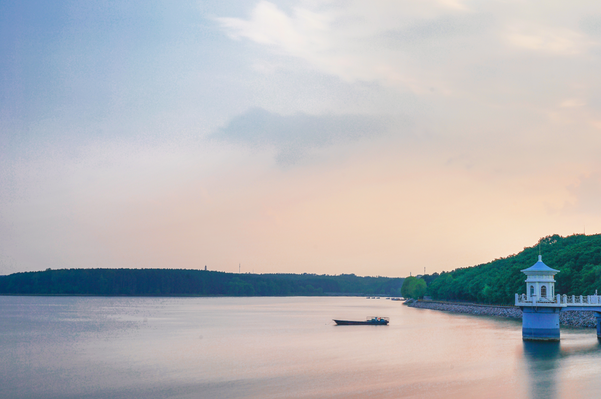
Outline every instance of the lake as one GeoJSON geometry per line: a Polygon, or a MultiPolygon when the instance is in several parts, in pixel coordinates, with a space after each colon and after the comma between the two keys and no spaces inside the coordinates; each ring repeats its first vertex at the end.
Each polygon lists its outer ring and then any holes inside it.
{"type": "Polygon", "coordinates": [[[588,398],[601,396],[601,349],[594,330],[562,329],[561,343],[524,343],[521,338],[521,321],[456,314],[402,306],[401,302],[353,297],[148,298],[134,297],[0,297],[0,398],[400,398],[588,398]],[[386,316],[390,318],[390,326],[335,326],[332,318],[363,319],[367,316],[386,316]]]}

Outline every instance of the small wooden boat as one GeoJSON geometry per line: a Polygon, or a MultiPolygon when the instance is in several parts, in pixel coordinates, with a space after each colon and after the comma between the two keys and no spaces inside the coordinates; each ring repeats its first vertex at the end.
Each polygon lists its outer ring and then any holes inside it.
{"type": "Polygon", "coordinates": [[[338,325],[388,325],[389,321],[389,317],[369,317],[364,321],[357,321],[339,320],[333,319],[336,323],[338,325]]]}

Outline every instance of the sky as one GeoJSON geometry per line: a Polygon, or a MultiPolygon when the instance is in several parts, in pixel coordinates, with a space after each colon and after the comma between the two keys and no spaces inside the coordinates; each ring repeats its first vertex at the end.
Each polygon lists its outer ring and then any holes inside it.
{"type": "Polygon", "coordinates": [[[546,235],[601,234],[601,4],[597,1],[460,0],[342,1],[189,1],[133,0],[47,1],[0,2],[0,275],[51,268],[205,268],[229,272],[342,274],[400,277],[476,265],[520,252],[546,235]]]}

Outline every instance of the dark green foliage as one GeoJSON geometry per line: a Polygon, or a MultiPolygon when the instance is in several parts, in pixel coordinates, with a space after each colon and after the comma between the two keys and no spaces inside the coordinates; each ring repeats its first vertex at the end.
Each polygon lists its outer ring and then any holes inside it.
{"type": "MultiPolygon", "coordinates": [[[[440,300],[457,300],[496,304],[513,304],[515,293],[525,293],[525,275],[519,271],[534,265],[538,258],[539,244],[526,248],[518,254],[473,267],[462,268],[449,272],[444,272],[435,278],[431,275],[424,277],[428,283],[427,295],[440,300]]],[[[556,276],[556,294],[585,295],[594,294],[597,289],[601,294],[601,235],[575,235],[564,237],[553,235],[542,238],[539,242],[544,263],[550,267],[561,271],[556,276]]]]}
{"type": "Polygon", "coordinates": [[[152,295],[160,296],[187,295],[207,296],[212,295],[235,296],[278,296],[299,295],[303,296],[340,294],[379,295],[399,296],[403,278],[369,277],[358,277],[353,274],[336,276],[305,274],[266,274],[262,275],[250,274],[237,274],[199,270],[153,269],[70,269],[54,270],[48,269],[41,272],[16,273],[6,276],[0,276],[0,294],[51,295],[152,295]]]}
{"type": "Polygon", "coordinates": [[[425,279],[414,277],[407,277],[404,281],[401,290],[401,295],[405,298],[412,298],[417,299],[421,298],[425,295],[427,287],[425,279]]]}

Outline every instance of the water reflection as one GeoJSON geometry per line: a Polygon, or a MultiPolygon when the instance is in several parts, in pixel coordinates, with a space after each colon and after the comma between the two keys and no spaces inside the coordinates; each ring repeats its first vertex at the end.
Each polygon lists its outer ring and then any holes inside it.
{"type": "Polygon", "coordinates": [[[530,385],[530,398],[546,398],[553,399],[558,397],[558,391],[556,385],[558,365],[561,353],[560,342],[547,342],[525,341],[523,343],[525,360],[527,361],[530,385]]]}
{"type": "Polygon", "coordinates": [[[558,375],[561,365],[562,359],[577,355],[584,355],[597,352],[601,349],[601,344],[597,343],[593,344],[570,345],[566,345],[562,347],[561,342],[551,342],[523,341],[524,357],[526,360],[529,377],[531,398],[544,398],[553,399],[559,397],[557,383],[559,379],[558,375]]]}

